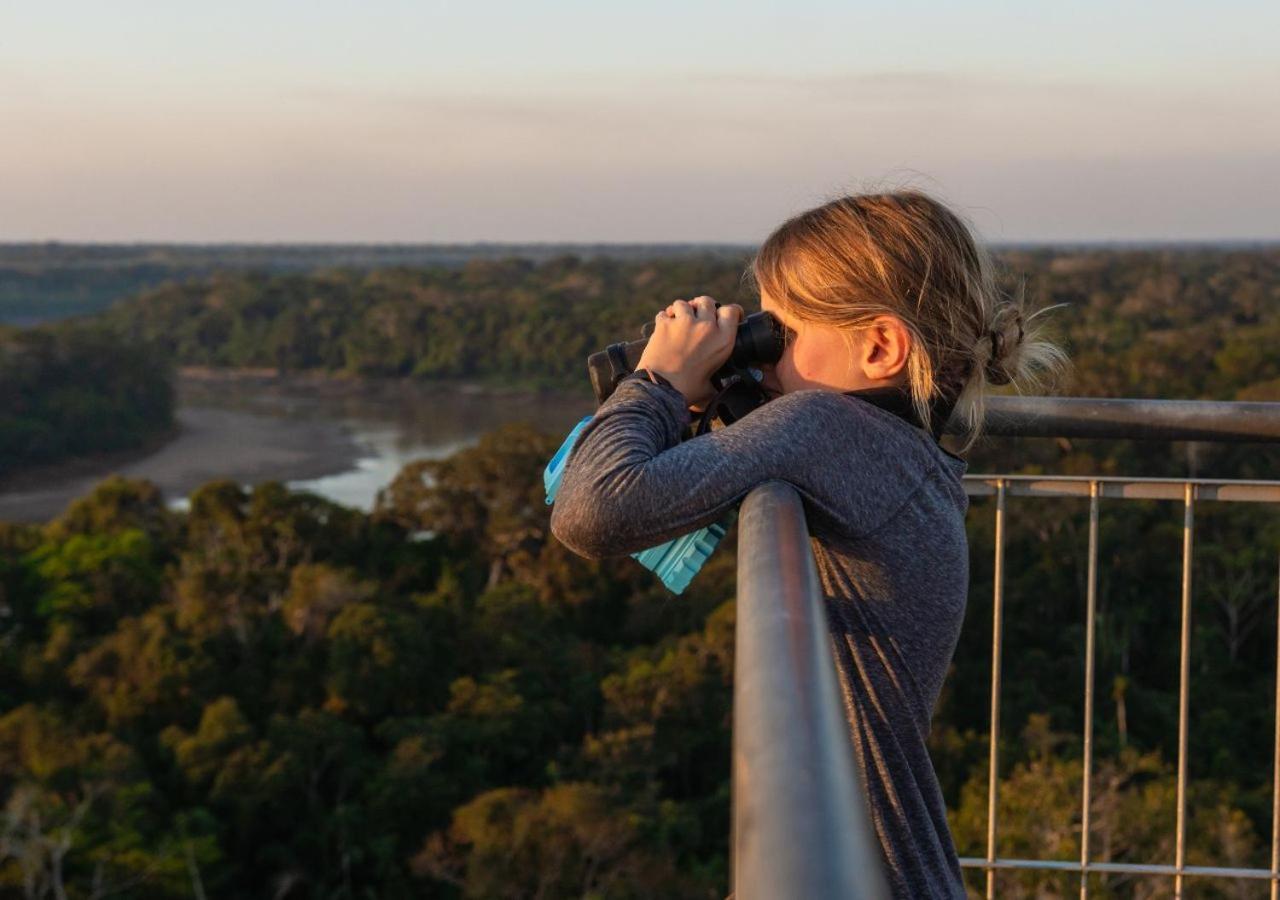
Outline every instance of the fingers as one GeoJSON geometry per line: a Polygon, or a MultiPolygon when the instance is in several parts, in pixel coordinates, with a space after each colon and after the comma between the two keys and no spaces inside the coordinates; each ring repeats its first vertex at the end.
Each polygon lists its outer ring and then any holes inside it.
{"type": "Polygon", "coordinates": [[[716,310],[716,301],[709,296],[704,295],[695,298],[689,305],[693,308],[695,319],[713,321],[717,319],[716,310]]]}
{"type": "Polygon", "coordinates": [[[745,313],[742,307],[738,304],[726,304],[720,306],[716,312],[718,320],[723,321],[728,320],[730,324],[735,325],[742,321],[745,317],[745,313]]]}
{"type": "MultiPolygon", "coordinates": [[[[670,318],[690,318],[698,321],[702,320],[713,321],[717,319],[717,305],[715,299],[706,295],[695,297],[691,302],[679,298],[666,308],[666,315],[670,318]]],[[[730,305],[741,311],[741,307],[735,304],[730,305]]]]}
{"type": "Polygon", "coordinates": [[[688,302],[680,298],[655,315],[655,320],[659,323],[680,319],[685,319],[697,322],[708,322],[726,327],[735,327],[745,319],[746,315],[742,306],[736,303],[718,305],[713,297],[702,295],[688,302]]]}

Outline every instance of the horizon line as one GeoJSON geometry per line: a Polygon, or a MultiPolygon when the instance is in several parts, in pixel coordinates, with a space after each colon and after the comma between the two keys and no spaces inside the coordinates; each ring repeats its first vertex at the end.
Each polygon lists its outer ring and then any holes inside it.
{"type": "MultiPolygon", "coordinates": [[[[760,246],[755,242],[712,240],[601,240],[459,240],[437,241],[397,240],[242,240],[228,239],[206,240],[162,240],[149,238],[92,241],[51,238],[33,239],[0,239],[0,247],[133,248],[301,248],[305,249],[354,248],[454,248],[475,247],[498,248],[606,247],[629,248],[648,248],[663,247],[740,249],[760,246]]],[[[1177,247],[1280,246],[1280,236],[1268,237],[1172,238],[1090,238],[979,240],[983,244],[993,247],[1024,248],[1083,247],[1177,247]]]]}

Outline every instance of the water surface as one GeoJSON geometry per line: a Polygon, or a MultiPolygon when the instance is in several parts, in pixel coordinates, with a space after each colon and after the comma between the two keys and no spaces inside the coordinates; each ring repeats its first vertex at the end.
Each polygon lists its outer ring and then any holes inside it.
{"type": "Polygon", "coordinates": [[[114,464],[56,466],[18,479],[0,491],[0,520],[41,521],[55,516],[72,500],[89,492],[98,481],[112,473],[155,482],[171,503],[181,506],[192,490],[209,481],[227,479],[248,485],[275,480],[366,510],[405,463],[421,458],[441,458],[476,442],[482,434],[508,422],[529,422],[544,432],[560,435],[595,408],[589,397],[538,393],[491,393],[465,385],[424,385],[395,382],[343,382],[330,379],[201,377],[181,380],[177,437],[150,453],[114,464]]]}

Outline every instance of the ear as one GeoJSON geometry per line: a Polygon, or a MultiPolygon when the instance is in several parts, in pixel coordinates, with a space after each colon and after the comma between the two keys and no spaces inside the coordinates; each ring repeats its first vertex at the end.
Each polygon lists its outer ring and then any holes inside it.
{"type": "Polygon", "coordinates": [[[867,378],[876,381],[889,381],[898,377],[905,369],[912,342],[911,334],[901,320],[892,315],[877,316],[862,332],[863,338],[860,361],[862,369],[867,378]]]}

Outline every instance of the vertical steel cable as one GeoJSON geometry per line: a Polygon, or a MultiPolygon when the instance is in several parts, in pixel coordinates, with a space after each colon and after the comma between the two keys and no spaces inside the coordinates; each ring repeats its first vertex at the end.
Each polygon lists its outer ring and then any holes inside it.
{"type": "Polygon", "coordinates": [[[1190,630],[1191,606],[1191,579],[1194,521],[1194,485],[1188,481],[1184,487],[1184,510],[1180,658],[1178,754],[1176,811],[1175,880],[1175,900],[1183,898],[1186,839],[1186,801],[1189,689],[1190,630]]]}
{"type": "Polygon", "coordinates": [[[1005,515],[1006,503],[1006,481],[1001,478],[996,481],[995,542],[995,553],[993,579],[993,623],[989,765],[986,898],[991,900],[995,897],[996,873],[995,869],[997,824],[999,708],[1000,699],[1003,615],[1005,515]]]}
{"type": "Polygon", "coordinates": [[[1273,754],[1273,796],[1271,878],[1270,900],[1280,900],[1280,566],[1278,566],[1277,589],[1277,648],[1276,657],[1277,663],[1275,709],[1275,740],[1273,754]]]}
{"type": "Polygon", "coordinates": [[[1090,494],[1086,602],[1086,629],[1082,780],[1081,861],[1080,895],[1083,900],[1088,899],[1088,869],[1090,854],[1092,752],[1095,679],[1095,654],[1097,573],[1099,518],[1099,481],[1090,482],[1090,494]]]}

